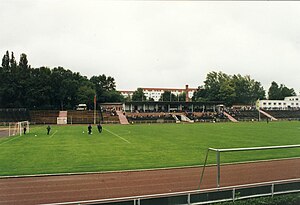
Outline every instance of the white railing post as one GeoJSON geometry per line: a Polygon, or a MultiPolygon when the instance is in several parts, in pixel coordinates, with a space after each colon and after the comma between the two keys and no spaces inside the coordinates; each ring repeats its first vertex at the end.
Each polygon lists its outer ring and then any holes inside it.
{"type": "Polygon", "coordinates": [[[140,205],[140,198],[138,198],[137,201],[137,205],[140,205]]]}
{"type": "Polygon", "coordinates": [[[190,193],[188,193],[188,197],[187,201],[188,205],[190,205],[190,193]]]}
{"type": "Polygon", "coordinates": [[[271,188],[271,194],[273,198],[274,195],[274,183],[272,183],[271,188]]]}
{"type": "Polygon", "coordinates": [[[232,193],[233,202],[235,202],[235,188],[233,188],[232,193]]]}

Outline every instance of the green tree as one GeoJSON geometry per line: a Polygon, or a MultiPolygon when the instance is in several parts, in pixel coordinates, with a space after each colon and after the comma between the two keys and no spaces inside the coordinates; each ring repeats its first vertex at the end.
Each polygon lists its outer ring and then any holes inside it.
{"type": "Polygon", "coordinates": [[[111,90],[113,91],[108,91],[106,95],[107,95],[107,101],[105,102],[123,102],[124,100],[124,98],[121,94],[121,93],[115,90],[111,90]]]}
{"type": "Polygon", "coordinates": [[[116,99],[118,102],[123,101],[123,97],[120,93],[116,91],[115,87],[116,87],[114,78],[109,76],[107,77],[103,74],[104,75],[95,76],[91,77],[90,81],[93,83],[97,96],[97,102],[116,102],[116,99]]]}
{"type": "Polygon", "coordinates": [[[42,68],[31,69],[30,73],[30,77],[28,80],[28,88],[26,96],[26,107],[32,108],[53,109],[52,104],[53,95],[54,91],[51,86],[51,72],[50,68],[44,67],[40,67],[42,68]]]}
{"type": "Polygon", "coordinates": [[[54,91],[52,98],[53,98],[53,106],[56,108],[63,109],[71,109],[75,107],[77,102],[76,96],[78,89],[80,85],[77,79],[78,75],[77,73],[73,73],[73,72],[69,70],[66,70],[62,67],[57,67],[52,70],[51,75],[51,86],[54,91]]]}
{"type": "Polygon", "coordinates": [[[279,87],[277,83],[273,81],[271,84],[271,85],[268,92],[268,99],[271,100],[279,100],[281,97],[280,91],[279,87]]]}
{"type": "Polygon", "coordinates": [[[20,59],[19,64],[20,69],[24,69],[22,70],[27,69],[31,67],[28,65],[27,55],[23,53],[20,55],[20,59]]]}
{"type": "Polygon", "coordinates": [[[23,53],[20,56],[19,62],[17,65],[13,51],[10,58],[8,50],[3,57],[0,69],[0,107],[21,107],[34,108],[57,109],[71,109],[80,103],[85,103],[92,108],[93,104],[93,98],[96,92],[98,97],[98,102],[118,102],[123,101],[123,96],[115,90],[115,82],[113,77],[106,77],[105,75],[95,76],[90,79],[77,73],[71,71],[62,67],[57,67],[50,69],[45,67],[37,68],[31,68],[29,64],[28,65],[27,55],[23,53]]]}
{"type": "Polygon", "coordinates": [[[142,88],[139,88],[135,91],[134,92],[132,96],[132,101],[146,101],[146,97],[145,96],[142,88]]]}
{"type": "Polygon", "coordinates": [[[263,88],[260,83],[252,79],[251,79],[249,75],[243,76],[242,77],[239,73],[238,75],[234,75],[232,78],[234,86],[236,98],[235,97],[234,102],[238,102],[240,104],[251,104],[253,105],[256,101],[258,99],[264,99],[265,97],[265,92],[263,88]]]}
{"type": "Polygon", "coordinates": [[[2,60],[2,64],[1,64],[3,69],[5,70],[9,70],[10,69],[9,64],[10,62],[9,51],[6,51],[6,53],[3,57],[2,60]]]}
{"type": "Polygon", "coordinates": [[[220,101],[227,105],[240,104],[254,104],[257,99],[264,99],[265,93],[263,88],[260,83],[250,78],[250,76],[242,76],[239,74],[231,76],[221,72],[209,72],[204,82],[204,86],[198,88],[193,97],[193,101],[220,101]]]}
{"type": "Polygon", "coordinates": [[[11,54],[10,65],[11,70],[14,71],[17,69],[17,65],[14,55],[13,51],[11,54]]]}
{"type": "Polygon", "coordinates": [[[207,88],[206,90],[204,87],[205,86],[198,86],[197,90],[198,91],[194,92],[192,100],[198,102],[203,102],[208,100],[207,88]]]}
{"type": "Polygon", "coordinates": [[[290,89],[285,86],[286,85],[281,84],[280,89],[281,94],[281,98],[284,99],[285,97],[292,96],[296,96],[296,93],[293,88],[290,88],[290,89]]]}
{"type": "Polygon", "coordinates": [[[276,82],[273,81],[271,84],[271,85],[268,92],[269,98],[271,100],[282,100],[286,97],[291,96],[295,96],[296,94],[293,88],[288,88],[284,85],[282,84],[281,83],[279,87],[276,82]]]}
{"type": "Polygon", "coordinates": [[[177,101],[178,99],[176,95],[172,93],[170,92],[172,91],[164,91],[164,92],[161,96],[159,100],[162,101],[177,101]]]}
{"type": "Polygon", "coordinates": [[[266,96],[265,91],[263,87],[260,82],[255,81],[251,86],[251,96],[252,104],[255,104],[256,100],[259,99],[266,99],[266,96]]]}
{"type": "Polygon", "coordinates": [[[186,92],[184,92],[180,94],[177,96],[177,101],[185,101],[186,99],[186,92]]]}
{"type": "Polygon", "coordinates": [[[77,104],[87,104],[88,109],[89,108],[93,108],[94,104],[93,100],[96,93],[95,94],[95,89],[93,87],[92,83],[89,82],[82,85],[78,88],[77,95],[77,104]]]}
{"type": "Polygon", "coordinates": [[[235,97],[234,89],[232,81],[230,76],[224,73],[220,72],[212,72],[208,73],[205,81],[204,82],[204,87],[206,96],[205,96],[208,101],[222,101],[226,103],[227,104],[232,104],[235,97]]]}

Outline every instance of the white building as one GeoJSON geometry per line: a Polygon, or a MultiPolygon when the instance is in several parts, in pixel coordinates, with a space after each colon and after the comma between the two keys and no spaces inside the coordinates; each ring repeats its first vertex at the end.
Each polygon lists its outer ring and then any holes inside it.
{"type": "MultiPolygon", "coordinates": [[[[162,94],[166,91],[169,91],[177,97],[181,94],[185,92],[187,95],[186,101],[190,101],[190,100],[193,96],[194,92],[198,91],[197,90],[196,88],[189,88],[187,84],[185,89],[167,88],[142,88],[143,90],[143,92],[146,98],[146,100],[148,100],[153,97],[154,101],[159,101],[159,98],[160,100],[162,94]]],[[[124,97],[128,97],[128,95],[131,99],[134,91],[119,91],[124,97]]]]}
{"type": "Polygon", "coordinates": [[[300,109],[300,95],[296,96],[285,97],[284,100],[260,100],[259,103],[260,108],[267,110],[279,110],[296,109],[300,109]]]}
{"type": "Polygon", "coordinates": [[[134,91],[119,91],[124,98],[128,98],[129,97],[131,99],[133,95],[134,91]]]}

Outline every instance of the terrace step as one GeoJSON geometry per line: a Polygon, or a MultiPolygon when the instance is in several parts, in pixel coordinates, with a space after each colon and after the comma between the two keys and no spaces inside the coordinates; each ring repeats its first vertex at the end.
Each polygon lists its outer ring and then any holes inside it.
{"type": "Polygon", "coordinates": [[[125,115],[124,115],[122,111],[116,111],[117,114],[119,118],[120,124],[129,124],[128,120],[125,115]]]}
{"type": "Polygon", "coordinates": [[[238,120],[237,120],[229,114],[227,112],[223,111],[223,114],[227,117],[228,117],[229,120],[233,122],[238,122],[238,120]]]}
{"type": "Polygon", "coordinates": [[[172,117],[175,119],[176,123],[180,123],[181,122],[175,114],[172,114],[172,117]]]}
{"type": "Polygon", "coordinates": [[[182,114],[181,116],[180,114],[181,120],[181,121],[185,122],[194,123],[194,120],[189,119],[188,117],[182,114]]]}
{"type": "Polygon", "coordinates": [[[271,120],[275,120],[276,122],[277,118],[274,117],[268,113],[260,109],[259,108],[259,112],[266,116],[267,118],[268,116],[271,120]]]}

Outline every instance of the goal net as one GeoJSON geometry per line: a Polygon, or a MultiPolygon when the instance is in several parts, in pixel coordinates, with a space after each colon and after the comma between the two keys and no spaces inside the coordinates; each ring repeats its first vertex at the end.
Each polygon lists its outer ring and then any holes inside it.
{"type": "MultiPolygon", "coordinates": [[[[253,153],[252,151],[256,152],[260,152],[260,153],[266,150],[276,150],[276,152],[270,152],[270,154],[274,156],[274,155],[282,153],[280,151],[280,150],[285,153],[289,153],[287,150],[295,149],[299,149],[294,151],[295,155],[294,157],[298,158],[299,156],[299,152],[300,144],[295,144],[297,145],[287,145],[277,146],[257,147],[236,148],[221,149],[213,148],[208,148],[205,159],[199,183],[198,189],[199,189],[203,179],[205,168],[207,165],[208,158],[209,154],[209,152],[215,152],[216,156],[215,164],[216,166],[216,184],[218,189],[220,187],[221,175],[221,152],[222,154],[229,153],[235,153],[237,152],[240,158],[243,155],[252,155],[253,153]],[[241,152],[247,152],[243,154],[241,152]]],[[[277,158],[270,157],[270,159],[282,159],[281,157],[277,158]]],[[[257,161],[261,161],[256,159],[251,162],[257,161]]],[[[289,152],[291,154],[293,152],[289,152]]],[[[254,174],[254,173],[255,172],[251,173],[254,174]]],[[[248,161],[243,161],[246,162],[248,161]]],[[[250,162],[249,160],[248,163],[250,162]]]]}
{"type": "Polygon", "coordinates": [[[0,123],[0,137],[4,137],[9,136],[9,127],[7,123],[0,123]]]}
{"type": "Polygon", "coordinates": [[[29,133],[30,131],[29,121],[20,121],[22,122],[17,122],[9,123],[8,131],[8,135],[10,136],[14,136],[18,135],[22,136],[23,135],[25,130],[26,130],[26,133],[29,133]]]}

